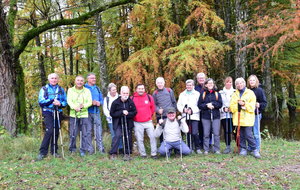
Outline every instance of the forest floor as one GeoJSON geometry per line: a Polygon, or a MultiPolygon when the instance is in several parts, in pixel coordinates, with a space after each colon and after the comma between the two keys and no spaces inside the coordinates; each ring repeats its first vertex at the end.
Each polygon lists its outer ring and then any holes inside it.
{"type": "MultiPolygon", "coordinates": [[[[23,136],[18,138],[0,137],[0,189],[115,189],[226,189],[300,189],[300,141],[288,141],[281,139],[272,139],[264,140],[262,146],[262,159],[256,159],[249,155],[245,157],[238,156],[237,154],[219,155],[210,154],[206,156],[193,154],[194,155],[184,157],[182,163],[178,157],[170,157],[168,163],[164,157],[154,160],[150,158],[143,159],[136,155],[133,155],[133,160],[124,162],[121,156],[115,161],[109,160],[107,153],[103,155],[97,154],[80,157],[78,154],[72,155],[66,152],[65,159],[49,156],[41,161],[35,161],[38,151],[41,139],[23,136]]],[[[221,147],[224,148],[223,142],[221,147]]]]}

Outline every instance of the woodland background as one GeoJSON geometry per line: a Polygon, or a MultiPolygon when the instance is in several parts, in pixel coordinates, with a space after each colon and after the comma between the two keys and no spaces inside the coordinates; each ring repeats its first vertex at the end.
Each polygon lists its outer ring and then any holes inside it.
{"type": "Polygon", "coordinates": [[[132,88],[138,83],[143,83],[147,85],[149,94],[155,90],[155,79],[159,76],[165,77],[167,86],[173,88],[177,96],[184,88],[185,79],[194,78],[198,72],[205,72],[210,77],[216,80],[219,88],[223,87],[222,81],[227,76],[247,78],[251,74],[257,75],[266,93],[269,105],[263,116],[277,124],[286,117],[288,125],[279,127],[286,127],[293,125],[293,130],[300,128],[297,119],[297,102],[299,100],[300,16],[300,1],[296,0],[138,0],[88,0],[84,1],[66,0],[0,0],[0,130],[3,134],[5,131],[14,136],[21,134],[35,134],[41,123],[41,114],[38,102],[38,90],[47,83],[47,74],[54,72],[58,73],[61,79],[59,84],[67,89],[73,86],[73,82],[76,75],[85,75],[90,72],[97,73],[99,80],[99,84],[105,97],[108,82],[114,82],[119,86],[128,85],[132,88]]]}

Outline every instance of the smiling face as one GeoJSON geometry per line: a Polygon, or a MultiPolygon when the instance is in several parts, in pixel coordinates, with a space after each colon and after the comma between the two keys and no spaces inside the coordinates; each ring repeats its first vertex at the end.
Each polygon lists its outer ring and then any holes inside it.
{"type": "Polygon", "coordinates": [[[193,83],[189,82],[190,83],[186,83],[186,90],[188,91],[192,91],[194,87],[193,83]]]}
{"type": "Polygon", "coordinates": [[[76,88],[80,89],[83,88],[84,82],[84,78],[81,76],[77,76],[75,80],[75,84],[76,88]]]}
{"type": "Polygon", "coordinates": [[[167,118],[172,121],[175,120],[176,116],[176,113],[175,112],[171,112],[167,114],[167,118]]]}
{"type": "Polygon", "coordinates": [[[87,77],[87,79],[88,85],[93,86],[96,84],[96,76],[95,75],[91,75],[87,77]]]}
{"type": "Polygon", "coordinates": [[[50,85],[54,86],[58,84],[59,77],[55,74],[51,74],[50,76],[49,74],[48,80],[50,84],[50,85]]]}
{"type": "Polygon", "coordinates": [[[156,85],[158,89],[162,90],[164,88],[165,84],[165,83],[164,79],[160,78],[159,77],[156,81],[156,85]]]}
{"type": "Polygon", "coordinates": [[[243,90],[241,89],[245,88],[245,84],[246,86],[245,81],[241,80],[239,80],[235,82],[236,88],[239,90],[243,90]]]}
{"type": "Polygon", "coordinates": [[[129,97],[129,88],[124,86],[122,87],[121,88],[121,93],[120,91],[121,99],[122,101],[126,101],[129,97]]]}
{"type": "Polygon", "coordinates": [[[225,84],[225,88],[227,89],[231,89],[232,85],[232,80],[227,80],[225,84]]]}
{"type": "Polygon", "coordinates": [[[198,84],[203,85],[204,83],[206,78],[204,77],[206,76],[198,76],[197,79],[198,84]]]}
{"type": "Polygon", "coordinates": [[[111,87],[110,91],[109,92],[111,96],[112,97],[116,96],[117,91],[116,87],[111,87]]]}
{"type": "Polygon", "coordinates": [[[136,92],[139,93],[137,94],[141,96],[145,93],[145,89],[144,85],[138,85],[136,89],[136,92]]]}
{"type": "Polygon", "coordinates": [[[256,87],[257,81],[255,77],[253,76],[252,75],[249,79],[249,84],[251,88],[252,88],[256,87]]]}
{"type": "Polygon", "coordinates": [[[213,90],[214,86],[214,81],[213,80],[209,80],[205,85],[205,87],[209,90],[213,90]]]}

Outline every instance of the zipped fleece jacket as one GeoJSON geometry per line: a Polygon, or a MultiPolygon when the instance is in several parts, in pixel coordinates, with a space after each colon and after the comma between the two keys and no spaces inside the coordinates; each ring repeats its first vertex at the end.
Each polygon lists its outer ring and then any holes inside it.
{"type": "Polygon", "coordinates": [[[182,114],[183,112],[184,107],[185,109],[185,105],[187,105],[187,108],[191,108],[192,112],[193,112],[191,116],[191,120],[194,120],[199,121],[200,119],[200,110],[198,107],[198,102],[200,94],[199,92],[193,89],[192,91],[188,93],[187,90],[184,90],[181,94],[180,92],[179,98],[177,104],[178,112],[179,110],[182,114]]]}
{"type": "Polygon", "coordinates": [[[75,88],[75,86],[68,90],[67,97],[67,102],[71,109],[70,112],[70,117],[84,118],[88,118],[88,106],[89,108],[92,104],[92,98],[90,90],[84,87],[83,88],[79,90],[75,88]],[[76,113],[76,112],[74,109],[80,105],[82,102],[83,106],[83,107],[80,112],[76,113]]]}
{"type": "MultiPolygon", "coordinates": [[[[91,86],[87,84],[89,83],[87,83],[83,86],[87,88],[91,91],[92,99],[93,100],[99,101],[102,106],[103,104],[103,96],[101,91],[98,86],[95,85],[91,86]]],[[[100,113],[100,109],[98,108],[101,108],[97,106],[93,106],[93,105],[89,107],[88,110],[89,113],[100,113]]]]}
{"type": "Polygon", "coordinates": [[[152,120],[152,117],[155,112],[155,107],[154,100],[152,96],[146,93],[144,93],[141,97],[136,91],[133,96],[131,98],[133,101],[136,107],[137,113],[134,118],[133,120],[136,122],[146,122],[152,120]]]}
{"type": "Polygon", "coordinates": [[[232,98],[230,102],[230,109],[233,114],[233,124],[234,126],[238,126],[238,100],[243,100],[245,103],[244,110],[243,108],[241,109],[240,118],[240,126],[246,127],[250,127],[254,126],[255,117],[255,113],[254,113],[256,101],[256,97],[253,91],[249,89],[245,88],[245,90],[241,97],[240,96],[240,92],[241,91],[237,90],[233,93],[232,98]]]}

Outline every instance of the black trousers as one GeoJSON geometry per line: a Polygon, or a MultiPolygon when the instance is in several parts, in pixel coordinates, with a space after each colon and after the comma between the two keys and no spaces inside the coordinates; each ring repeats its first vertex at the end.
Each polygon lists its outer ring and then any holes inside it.
{"type": "MultiPolygon", "coordinates": [[[[57,117],[56,112],[43,112],[43,118],[46,129],[44,135],[40,148],[40,154],[45,155],[46,155],[48,154],[49,144],[51,148],[50,149],[51,154],[57,153],[58,146],[57,144],[59,136],[58,118],[57,117]],[[55,148],[54,145],[54,128],[55,130],[55,148]],[[55,120],[55,124],[54,122],[55,120]]],[[[60,113],[59,116],[59,121],[61,122],[62,117],[62,113],[60,113]]]]}
{"type": "Polygon", "coordinates": [[[123,145],[124,150],[125,148],[125,154],[129,154],[129,152],[132,153],[132,129],[128,127],[127,128],[128,131],[126,133],[126,129],[124,124],[123,127],[124,134],[122,134],[122,126],[121,124],[116,128],[118,129],[114,129],[115,136],[114,137],[112,140],[112,142],[111,149],[109,153],[112,154],[117,154],[118,149],[120,140],[122,139],[123,145]],[[129,148],[128,146],[128,142],[129,140],[129,148]],[[127,138],[127,133],[128,135],[128,140],[127,138]],[[123,142],[123,139],[124,139],[125,142],[123,142]],[[123,136],[124,138],[122,138],[123,136]]]}

